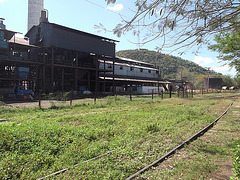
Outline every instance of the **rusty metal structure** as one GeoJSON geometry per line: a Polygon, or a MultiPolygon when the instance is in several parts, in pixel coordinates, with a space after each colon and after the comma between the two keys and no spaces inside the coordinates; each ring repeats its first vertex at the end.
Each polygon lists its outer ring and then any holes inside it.
{"type": "Polygon", "coordinates": [[[15,36],[17,32],[7,30],[2,19],[0,30],[1,34],[0,45],[0,86],[5,87],[20,84],[37,92],[41,90],[45,93],[55,92],[59,91],[64,92],[74,90],[76,93],[85,90],[92,92],[104,92],[102,93],[121,91],[126,91],[131,86],[140,87],[144,85],[155,86],[165,82],[160,80],[159,71],[151,64],[124,58],[116,57],[115,52],[116,40],[111,39],[81,31],[60,25],[48,22],[47,11],[42,11],[42,15],[40,19],[40,24],[31,28],[26,35],[27,39],[20,39],[15,36]]]}
{"type": "Polygon", "coordinates": [[[218,90],[222,89],[223,83],[223,82],[222,78],[209,78],[209,81],[208,78],[204,78],[204,87],[206,90],[208,86],[209,89],[220,89],[218,90]]]}
{"type": "Polygon", "coordinates": [[[37,76],[36,75],[38,67],[40,63],[36,61],[33,61],[34,57],[30,57],[29,52],[32,50],[37,48],[37,47],[29,45],[27,41],[23,39],[18,38],[14,35],[18,33],[17,32],[9,30],[7,30],[5,25],[3,23],[4,18],[1,18],[0,21],[0,86],[1,88],[5,88],[13,86],[17,84],[26,86],[33,89],[37,80],[37,76]]]}

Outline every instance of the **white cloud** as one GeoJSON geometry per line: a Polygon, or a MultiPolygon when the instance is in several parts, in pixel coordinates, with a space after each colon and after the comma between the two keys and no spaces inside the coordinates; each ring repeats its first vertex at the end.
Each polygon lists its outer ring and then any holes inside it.
{"type": "Polygon", "coordinates": [[[193,61],[199,65],[203,67],[207,67],[216,72],[222,73],[224,75],[229,75],[233,76],[237,74],[236,73],[235,69],[230,67],[226,62],[221,61],[217,59],[215,60],[212,58],[205,57],[199,56],[195,56],[194,60],[193,61]]]}
{"type": "Polygon", "coordinates": [[[193,61],[199,65],[201,66],[205,66],[214,62],[216,62],[211,58],[203,57],[199,56],[195,56],[194,60],[193,61]]]}
{"type": "Polygon", "coordinates": [[[222,65],[224,66],[216,67],[216,71],[230,71],[231,67],[228,65],[222,65]]]}
{"type": "Polygon", "coordinates": [[[4,2],[6,0],[0,0],[0,3],[4,2]]]}
{"type": "Polygon", "coordinates": [[[115,6],[111,7],[109,6],[105,8],[112,11],[121,11],[123,8],[123,4],[116,4],[115,6]]]}
{"type": "Polygon", "coordinates": [[[211,69],[215,71],[225,73],[226,74],[227,73],[231,73],[229,74],[234,73],[236,73],[235,69],[232,67],[231,67],[227,64],[223,65],[217,66],[212,66],[211,69]]]}
{"type": "Polygon", "coordinates": [[[230,67],[228,64],[222,65],[219,64],[219,66],[210,66],[210,69],[223,74],[224,75],[229,75],[233,77],[237,74],[236,69],[235,71],[234,67],[230,67]]]}

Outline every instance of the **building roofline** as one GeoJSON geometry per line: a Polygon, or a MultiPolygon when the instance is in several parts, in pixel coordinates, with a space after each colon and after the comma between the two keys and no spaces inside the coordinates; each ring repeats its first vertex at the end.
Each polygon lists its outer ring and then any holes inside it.
{"type": "Polygon", "coordinates": [[[154,66],[154,64],[149,63],[141,61],[131,59],[127,58],[125,58],[117,56],[116,58],[119,58],[117,59],[131,62],[140,63],[148,65],[150,65],[154,66]]]}
{"type": "MultiPolygon", "coordinates": [[[[47,23],[52,25],[57,28],[73,32],[80,34],[81,34],[92,37],[96,38],[101,39],[104,41],[113,42],[113,43],[115,42],[119,42],[119,41],[105,37],[96,35],[94,34],[89,33],[75,29],[61,25],[53,23],[45,22],[41,22],[43,23],[47,23]]],[[[33,28],[37,26],[33,26],[27,33],[28,34],[24,35],[28,37],[28,35],[33,28]]]]}
{"type": "Polygon", "coordinates": [[[0,27],[0,31],[4,31],[6,33],[4,37],[5,38],[8,40],[10,40],[16,33],[20,33],[19,32],[11,31],[12,30],[2,29],[0,27]]]}

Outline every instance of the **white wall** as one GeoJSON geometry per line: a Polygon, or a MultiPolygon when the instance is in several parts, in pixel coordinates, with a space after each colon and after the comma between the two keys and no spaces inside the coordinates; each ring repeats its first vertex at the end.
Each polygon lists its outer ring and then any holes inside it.
{"type": "MultiPolygon", "coordinates": [[[[133,66],[125,64],[126,65],[115,64],[115,75],[129,76],[136,77],[153,78],[158,78],[159,76],[160,75],[156,73],[157,69],[145,67],[143,66],[133,66]],[[142,73],[141,71],[140,69],[142,69],[142,73]],[[131,69],[132,66],[132,71],[131,69]],[[121,70],[120,68],[121,66],[121,70]]],[[[113,64],[111,63],[107,63],[106,62],[105,67],[108,70],[112,70],[113,66],[113,64]]],[[[100,63],[100,69],[104,69],[104,63],[100,63]]],[[[112,75],[112,72],[107,72],[106,74],[112,75]]]]}

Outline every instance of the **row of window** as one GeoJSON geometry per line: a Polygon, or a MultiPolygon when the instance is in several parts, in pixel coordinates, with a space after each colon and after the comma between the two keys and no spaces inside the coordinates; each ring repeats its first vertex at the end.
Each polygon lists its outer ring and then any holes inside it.
{"type": "MultiPolygon", "coordinates": [[[[134,71],[134,67],[130,67],[130,71],[134,71]]],[[[121,67],[118,69],[123,70],[123,66],[119,66],[121,67]]],[[[112,65],[108,65],[108,68],[112,68],[112,65]]],[[[140,72],[143,72],[143,68],[140,68],[140,72]]],[[[148,73],[151,73],[151,70],[148,70],[148,73]]],[[[156,71],[156,74],[159,74],[159,71],[156,71]]]]}

